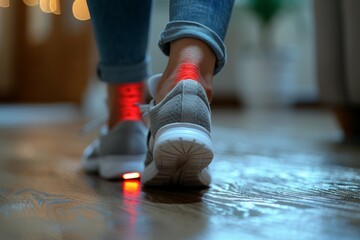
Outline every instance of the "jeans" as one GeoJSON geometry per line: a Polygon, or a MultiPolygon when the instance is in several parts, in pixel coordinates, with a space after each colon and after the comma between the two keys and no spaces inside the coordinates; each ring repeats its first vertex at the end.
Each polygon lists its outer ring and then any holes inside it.
{"type": "MultiPolygon", "coordinates": [[[[100,58],[98,66],[98,75],[101,80],[110,83],[123,83],[138,82],[148,77],[149,71],[149,59],[147,52],[151,6],[151,0],[132,0],[128,1],[118,0],[87,0],[88,5],[93,25],[95,36],[100,58]]],[[[223,41],[228,27],[234,0],[170,0],[170,21],[165,28],[161,35],[159,42],[159,46],[163,53],[168,55],[170,42],[182,38],[188,37],[200,39],[209,45],[215,54],[217,59],[214,74],[218,73],[222,68],[226,61],[226,49],[223,41]]]]}

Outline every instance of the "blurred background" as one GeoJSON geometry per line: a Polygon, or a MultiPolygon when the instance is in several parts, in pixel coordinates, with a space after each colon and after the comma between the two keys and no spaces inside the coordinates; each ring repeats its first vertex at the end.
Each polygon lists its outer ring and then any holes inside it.
{"type": "MultiPolygon", "coordinates": [[[[210,169],[214,181],[208,191],[179,191],[143,190],[139,181],[108,182],[83,172],[80,164],[81,152],[97,135],[96,128],[106,121],[106,102],[105,85],[95,76],[98,56],[86,0],[0,0],[0,239],[54,239],[79,239],[81,235],[91,239],[155,239],[167,239],[171,233],[172,239],[232,239],[233,235],[247,238],[320,239],[359,239],[360,221],[360,16],[360,0],[236,0],[226,39],[228,61],[222,72],[215,77],[214,96],[212,107],[212,136],[216,158],[210,169]]],[[[157,47],[158,38],[168,21],[168,0],[154,0],[149,45],[153,74],[162,72],[168,60],[157,47]]],[[[180,171],[178,179],[188,177],[180,171]]]]}
{"type": "MultiPolygon", "coordinates": [[[[98,81],[96,75],[97,51],[95,47],[89,14],[85,0],[0,0],[0,98],[1,104],[0,121],[15,121],[14,108],[23,109],[32,108],[41,109],[45,107],[48,111],[46,115],[50,119],[64,118],[65,114],[56,114],[60,108],[70,115],[92,117],[101,114],[105,111],[105,100],[104,85],[98,81]],[[52,112],[48,107],[50,103],[52,112]]],[[[319,100],[318,86],[316,74],[315,36],[313,0],[236,0],[226,40],[228,52],[228,63],[222,72],[216,76],[214,106],[257,109],[280,108],[292,108],[300,106],[318,106],[319,100]]],[[[162,72],[167,59],[159,50],[157,46],[158,37],[168,20],[168,0],[158,0],[153,2],[153,10],[149,48],[152,59],[152,69],[154,73],[162,72]]],[[[31,114],[33,119],[37,114],[31,114]]],[[[23,118],[18,116],[19,121],[23,118]]]]}

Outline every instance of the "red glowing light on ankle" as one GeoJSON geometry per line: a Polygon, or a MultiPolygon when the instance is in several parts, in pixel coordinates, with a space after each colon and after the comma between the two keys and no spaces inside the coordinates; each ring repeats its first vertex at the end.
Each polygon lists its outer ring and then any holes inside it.
{"type": "Polygon", "coordinates": [[[137,121],[141,120],[141,113],[139,107],[136,105],[143,102],[144,94],[144,85],[143,81],[138,83],[131,83],[119,84],[116,88],[117,97],[118,115],[118,121],[122,121],[129,120],[137,121]]]}
{"type": "Polygon", "coordinates": [[[199,68],[196,64],[188,62],[184,63],[183,63],[179,66],[175,81],[176,81],[176,83],[182,80],[186,80],[190,79],[192,80],[199,81],[199,77],[200,73],[199,68]]]}
{"type": "Polygon", "coordinates": [[[122,175],[122,178],[125,180],[131,179],[135,179],[140,178],[141,174],[138,172],[129,172],[131,173],[126,173],[122,175]]]}

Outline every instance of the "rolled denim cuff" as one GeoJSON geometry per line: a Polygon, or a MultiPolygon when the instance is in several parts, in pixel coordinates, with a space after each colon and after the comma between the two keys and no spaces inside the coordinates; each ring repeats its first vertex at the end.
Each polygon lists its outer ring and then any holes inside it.
{"type": "Polygon", "coordinates": [[[217,58],[215,67],[214,74],[218,74],[224,66],[226,62],[227,55],[226,54],[226,48],[223,41],[216,33],[206,26],[196,22],[188,21],[173,21],[168,23],[161,35],[158,45],[165,55],[169,55],[170,49],[170,42],[178,39],[185,38],[194,38],[199,39],[203,41],[208,44],[215,54],[216,58],[217,58]]]}
{"type": "Polygon", "coordinates": [[[143,61],[137,63],[124,65],[114,65],[99,63],[97,69],[97,73],[100,80],[109,83],[127,83],[138,82],[142,81],[148,77],[150,73],[149,66],[150,58],[146,57],[143,61]]]}

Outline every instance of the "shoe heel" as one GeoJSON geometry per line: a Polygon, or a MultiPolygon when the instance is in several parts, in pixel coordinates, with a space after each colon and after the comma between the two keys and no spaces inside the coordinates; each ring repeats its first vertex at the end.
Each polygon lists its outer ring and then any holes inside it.
{"type": "Polygon", "coordinates": [[[165,126],[159,129],[155,137],[153,156],[154,162],[156,169],[156,173],[153,180],[156,185],[173,185],[196,186],[208,186],[210,182],[210,177],[205,168],[209,165],[213,158],[213,148],[209,132],[204,128],[198,125],[189,123],[173,123],[165,126]]]}

